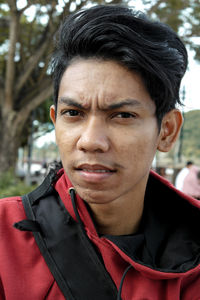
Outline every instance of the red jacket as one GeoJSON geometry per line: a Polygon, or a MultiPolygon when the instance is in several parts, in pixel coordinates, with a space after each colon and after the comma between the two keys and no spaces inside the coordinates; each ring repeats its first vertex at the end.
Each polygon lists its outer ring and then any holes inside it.
{"type": "MultiPolygon", "coordinates": [[[[83,200],[77,197],[77,203],[78,211],[83,222],[89,239],[94,243],[101,254],[104,264],[118,289],[126,267],[131,266],[125,277],[122,289],[122,300],[200,300],[200,202],[184,195],[176,190],[166,181],[154,173],[151,173],[147,187],[144,212],[140,228],[137,234],[128,236],[98,236],[94,224],[83,200]]],[[[13,228],[13,224],[26,218],[26,217],[20,196],[0,200],[0,300],[41,300],[45,299],[60,300],[64,298],[39,251],[38,247],[31,232],[21,232],[13,228]]],[[[72,186],[64,172],[54,186],[71,216],[76,219],[67,189],[72,186]]]]}

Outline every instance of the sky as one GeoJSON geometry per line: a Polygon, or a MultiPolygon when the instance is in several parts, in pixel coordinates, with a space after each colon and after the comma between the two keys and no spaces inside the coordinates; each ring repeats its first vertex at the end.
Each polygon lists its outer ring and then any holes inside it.
{"type": "Polygon", "coordinates": [[[189,53],[189,66],[184,77],[182,81],[182,87],[185,86],[185,90],[186,92],[184,105],[185,103],[184,111],[187,111],[196,109],[200,109],[200,63],[197,62],[194,58],[192,53],[189,53]]]}

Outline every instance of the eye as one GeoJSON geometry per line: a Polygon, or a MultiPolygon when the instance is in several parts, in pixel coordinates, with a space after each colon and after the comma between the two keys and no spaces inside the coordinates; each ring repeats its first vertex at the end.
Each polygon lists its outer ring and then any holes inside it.
{"type": "Polygon", "coordinates": [[[65,115],[71,117],[80,116],[81,114],[78,110],[72,109],[68,110],[66,110],[60,113],[63,115],[65,115]]]}
{"type": "Polygon", "coordinates": [[[134,118],[137,116],[135,114],[127,112],[122,112],[118,113],[114,116],[117,118],[134,118]]]}

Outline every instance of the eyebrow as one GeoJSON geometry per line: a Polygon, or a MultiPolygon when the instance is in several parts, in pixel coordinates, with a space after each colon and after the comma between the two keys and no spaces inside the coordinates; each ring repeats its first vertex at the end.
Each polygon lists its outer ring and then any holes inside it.
{"type": "Polygon", "coordinates": [[[57,100],[61,103],[63,103],[69,106],[73,106],[81,109],[85,109],[83,108],[85,107],[76,101],[70,98],[66,97],[62,97],[57,100]]]}
{"type": "MultiPolygon", "coordinates": [[[[102,109],[104,111],[110,110],[117,109],[121,108],[125,106],[139,106],[141,107],[142,105],[138,100],[134,99],[127,99],[122,101],[108,105],[106,108],[102,109]]],[[[61,97],[57,100],[61,103],[63,103],[69,106],[73,106],[78,108],[81,109],[87,109],[84,106],[75,100],[68,97],[61,97]]]]}

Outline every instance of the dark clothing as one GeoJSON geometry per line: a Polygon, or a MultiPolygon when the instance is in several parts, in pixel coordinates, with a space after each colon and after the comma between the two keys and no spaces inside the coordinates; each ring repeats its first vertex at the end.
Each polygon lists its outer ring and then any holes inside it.
{"type": "MultiPolygon", "coordinates": [[[[200,221],[200,202],[183,194],[175,189],[172,185],[155,173],[151,172],[147,186],[143,217],[138,231],[135,235],[121,236],[99,236],[86,204],[77,194],[76,202],[78,212],[83,223],[86,233],[101,259],[107,271],[118,289],[125,270],[130,266],[124,280],[122,288],[122,300],[200,300],[200,239],[199,235],[200,221]]],[[[26,217],[20,196],[0,200],[0,300],[27,300],[53,299],[60,300],[64,298],[45,262],[39,250],[31,232],[21,232],[13,228],[13,224],[27,218],[26,217]]],[[[68,191],[72,186],[65,173],[61,169],[59,178],[54,187],[72,218],[77,220],[68,191]]]]}

